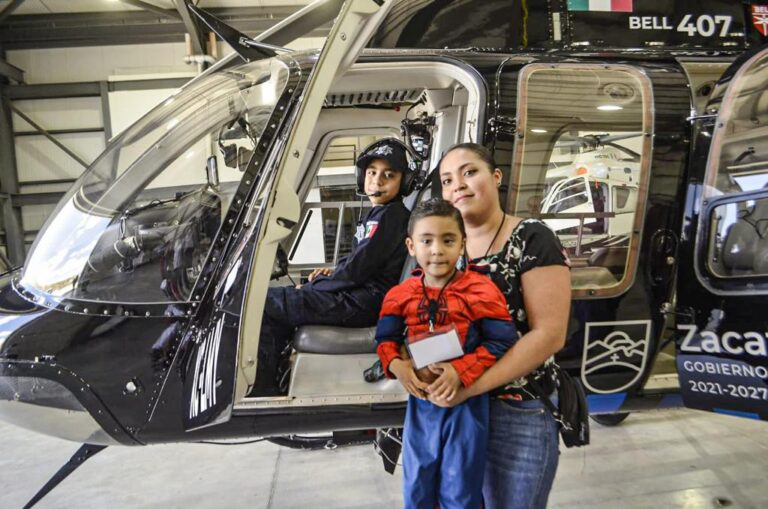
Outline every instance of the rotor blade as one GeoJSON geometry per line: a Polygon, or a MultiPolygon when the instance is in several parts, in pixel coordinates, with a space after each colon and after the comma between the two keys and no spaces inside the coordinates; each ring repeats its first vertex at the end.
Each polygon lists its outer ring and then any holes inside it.
{"type": "Polygon", "coordinates": [[[600,143],[607,143],[641,136],[644,133],[638,132],[634,132],[632,133],[618,134],[605,136],[601,136],[599,139],[600,143]]]}

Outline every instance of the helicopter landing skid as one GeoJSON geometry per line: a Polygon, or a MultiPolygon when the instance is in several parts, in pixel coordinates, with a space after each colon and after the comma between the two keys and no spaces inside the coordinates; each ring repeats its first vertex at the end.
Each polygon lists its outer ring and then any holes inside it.
{"type": "Polygon", "coordinates": [[[47,482],[23,508],[28,509],[33,507],[37,503],[47,494],[65,479],[88,459],[108,446],[103,445],[83,444],[75,453],[47,482]]]}

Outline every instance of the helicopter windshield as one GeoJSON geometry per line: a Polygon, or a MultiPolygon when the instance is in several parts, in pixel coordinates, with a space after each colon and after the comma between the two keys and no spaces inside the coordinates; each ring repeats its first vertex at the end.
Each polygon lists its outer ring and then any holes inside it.
{"type": "Polygon", "coordinates": [[[269,59],[232,67],[200,79],[165,101],[120,135],[78,180],[63,198],[42,229],[27,259],[20,285],[54,300],[71,299],[105,302],[154,303],[180,302],[188,299],[257,143],[266,142],[261,137],[288,80],[290,69],[281,59],[269,59]]]}

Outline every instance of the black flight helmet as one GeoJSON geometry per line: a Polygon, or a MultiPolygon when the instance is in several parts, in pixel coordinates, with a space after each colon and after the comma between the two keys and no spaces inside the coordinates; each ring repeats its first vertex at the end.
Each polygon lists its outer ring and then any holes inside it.
{"type": "Polygon", "coordinates": [[[356,179],[356,192],[362,196],[366,195],[364,187],[366,169],[372,160],[381,159],[387,161],[393,169],[402,173],[399,196],[406,196],[412,192],[417,180],[417,164],[418,158],[410,147],[398,139],[394,138],[386,138],[373,143],[365,148],[356,163],[355,173],[356,179]]]}

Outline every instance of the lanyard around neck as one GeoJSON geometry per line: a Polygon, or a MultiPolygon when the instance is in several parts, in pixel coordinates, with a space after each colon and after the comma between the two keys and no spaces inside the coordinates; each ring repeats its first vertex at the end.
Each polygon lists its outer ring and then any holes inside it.
{"type": "Polygon", "coordinates": [[[444,284],[440,290],[436,299],[430,299],[427,292],[424,280],[426,275],[422,275],[421,282],[423,294],[428,303],[429,327],[430,332],[434,332],[434,325],[437,320],[437,315],[439,308],[439,302],[444,290],[453,279],[458,271],[454,267],[454,270],[450,277],[444,284]]]}

